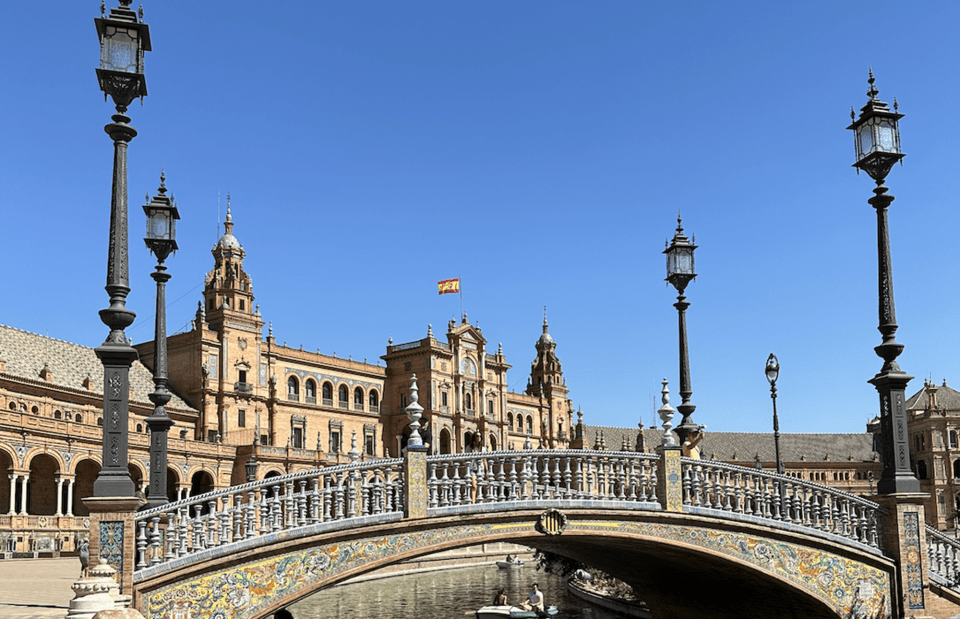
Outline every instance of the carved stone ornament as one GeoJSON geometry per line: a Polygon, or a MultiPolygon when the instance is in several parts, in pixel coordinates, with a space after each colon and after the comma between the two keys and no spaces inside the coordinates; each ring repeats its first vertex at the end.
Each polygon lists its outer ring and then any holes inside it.
{"type": "Polygon", "coordinates": [[[537,523],[536,528],[539,532],[548,535],[560,535],[565,529],[567,525],[567,518],[563,513],[556,509],[551,508],[542,513],[537,523]]]}
{"type": "Polygon", "coordinates": [[[246,338],[245,338],[240,337],[238,341],[239,348],[242,350],[246,349],[248,345],[248,342],[246,338]]]}

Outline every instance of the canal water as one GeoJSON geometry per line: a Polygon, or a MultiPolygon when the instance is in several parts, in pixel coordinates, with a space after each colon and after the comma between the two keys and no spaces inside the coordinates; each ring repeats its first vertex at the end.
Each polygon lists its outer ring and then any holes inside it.
{"type": "Polygon", "coordinates": [[[521,569],[501,570],[491,563],[490,567],[478,567],[453,569],[379,579],[337,586],[313,595],[290,607],[295,619],[465,619],[474,617],[474,612],[482,606],[491,604],[497,587],[503,586],[509,603],[516,604],[524,599],[535,581],[544,593],[546,605],[556,605],[561,611],[557,619],[622,619],[623,616],[608,610],[592,606],[567,592],[565,581],[556,576],[537,571],[530,562],[521,569]]]}

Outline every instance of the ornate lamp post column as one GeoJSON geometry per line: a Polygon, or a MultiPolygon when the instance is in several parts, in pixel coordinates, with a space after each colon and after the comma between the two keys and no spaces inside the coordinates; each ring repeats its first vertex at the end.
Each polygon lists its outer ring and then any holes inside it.
{"type": "Polygon", "coordinates": [[[696,407],[690,401],[692,390],[690,375],[685,312],[689,306],[684,295],[686,285],[696,277],[694,266],[694,251],[697,247],[684,236],[680,215],[678,215],[678,225],[672,240],[663,253],[667,256],[667,281],[675,287],[678,293],[677,302],[673,306],[678,310],[679,320],[679,341],[680,393],[682,401],[676,408],[682,415],[681,423],[674,429],[682,445],[690,432],[699,428],[690,418],[696,407]]]}
{"type": "Polygon", "coordinates": [[[777,357],[771,352],[766,362],[765,371],[766,377],[770,384],[773,407],[773,422],[775,446],[776,467],[777,473],[784,474],[785,468],[781,458],[779,426],[776,404],[776,383],[780,368],[777,357]]]}
{"type": "Polygon", "coordinates": [[[879,100],[871,69],[868,81],[870,88],[867,93],[870,98],[857,119],[851,107],[851,117],[854,121],[847,129],[854,131],[857,162],[853,166],[866,172],[876,182],[875,195],[867,201],[876,209],[878,240],[879,330],[882,336],[882,343],[875,347],[875,351],[884,361],[881,371],[868,381],[875,386],[879,395],[883,471],[876,490],[882,495],[900,493],[920,492],[920,484],[910,468],[909,448],[905,404],[905,387],[913,377],[902,371],[896,361],[904,347],[895,341],[896,322],[887,211],[894,198],[883,184],[893,165],[905,156],[900,150],[898,121],[904,115],[897,113],[898,105],[894,100],[894,111],[890,111],[886,103],[879,100]]]}
{"type": "Polygon", "coordinates": [[[167,345],[165,311],[165,284],[170,278],[163,263],[170,254],[178,249],[175,237],[175,222],[180,218],[177,207],[171,197],[166,196],[165,177],[162,171],[158,193],[149,204],[143,206],[147,218],[146,245],[157,258],[158,262],[155,273],[150,274],[157,284],[154,350],[154,375],[155,391],[148,396],[155,406],[154,413],[145,419],[151,433],[150,456],[150,483],[147,496],[147,507],[155,507],[169,502],[167,495],[167,431],[174,423],[165,411],[165,405],[172,397],[167,388],[167,345]]]}
{"type": "Polygon", "coordinates": [[[151,50],[148,26],[129,8],[130,0],[121,0],[121,6],[111,10],[109,17],[96,18],[95,22],[101,45],[101,66],[97,70],[98,81],[104,93],[112,98],[118,112],[104,129],[114,142],[114,157],[106,291],[110,298],[110,308],[100,311],[101,319],[111,330],[103,344],[95,350],[104,366],[104,413],[102,467],[94,484],[94,496],[99,497],[134,496],[135,487],[128,471],[129,368],[139,355],[128,341],[124,331],[135,320],[135,314],[126,308],[125,301],[129,290],[128,263],[126,146],[137,134],[125,113],[128,105],[136,98],[147,94],[143,69],[143,52],[151,50]]]}

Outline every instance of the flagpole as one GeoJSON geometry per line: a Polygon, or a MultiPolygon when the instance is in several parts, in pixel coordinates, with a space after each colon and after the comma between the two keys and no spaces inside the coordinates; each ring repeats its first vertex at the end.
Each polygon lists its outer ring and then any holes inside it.
{"type": "Polygon", "coordinates": [[[461,322],[463,318],[463,311],[462,288],[462,277],[458,276],[458,292],[460,300],[461,314],[461,322]]]}

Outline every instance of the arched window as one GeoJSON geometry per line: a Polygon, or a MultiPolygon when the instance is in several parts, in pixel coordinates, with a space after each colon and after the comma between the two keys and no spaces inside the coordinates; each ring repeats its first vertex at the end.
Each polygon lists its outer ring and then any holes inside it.
{"type": "Polygon", "coordinates": [[[316,383],[312,379],[308,379],[305,383],[305,392],[306,402],[312,404],[316,404],[316,383]]]}
{"type": "Polygon", "coordinates": [[[527,416],[527,424],[526,433],[528,434],[532,434],[533,432],[533,421],[532,416],[527,416]]]}
{"type": "Polygon", "coordinates": [[[287,382],[288,390],[288,400],[295,401],[299,401],[299,383],[295,376],[289,377],[287,382]]]}
{"type": "Polygon", "coordinates": [[[514,420],[513,415],[512,413],[508,413],[507,422],[509,431],[513,431],[514,427],[514,420]]]}
{"type": "Polygon", "coordinates": [[[356,387],[354,391],[354,409],[357,410],[362,411],[364,406],[364,393],[361,387],[356,387]]]}
{"type": "Polygon", "coordinates": [[[377,390],[370,390],[368,398],[369,408],[370,412],[378,412],[379,408],[379,396],[377,390]]]}
{"type": "Polygon", "coordinates": [[[328,382],[324,382],[322,386],[322,392],[323,404],[329,406],[333,406],[333,388],[332,384],[328,382]]]}
{"type": "Polygon", "coordinates": [[[136,426],[136,431],[139,432],[143,432],[143,425],[138,423],[136,426]]]}
{"type": "Polygon", "coordinates": [[[340,408],[348,408],[349,402],[349,391],[346,385],[340,385],[338,392],[338,404],[340,408]]]}
{"type": "Polygon", "coordinates": [[[97,420],[97,425],[101,427],[103,426],[103,419],[102,417],[98,417],[97,420]]]}
{"type": "Polygon", "coordinates": [[[494,404],[493,400],[488,400],[488,415],[492,417],[494,414],[494,404]]]}
{"type": "Polygon", "coordinates": [[[16,410],[17,406],[16,407],[16,402],[11,401],[9,404],[8,408],[11,410],[16,410]]]}
{"type": "Polygon", "coordinates": [[[949,444],[950,448],[958,448],[958,435],[956,430],[950,430],[949,435],[949,444]]]}
{"type": "Polygon", "coordinates": [[[75,422],[78,423],[82,423],[82,415],[79,413],[77,413],[74,418],[75,422]]]}
{"type": "Polygon", "coordinates": [[[497,441],[495,435],[491,434],[490,437],[490,450],[492,451],[496,451],[497,449],[497,441]]]}
{"type": "Polygon", "coordinates": [[[54,418],[59,420],[60,419],[62,418],[62,412],[59,410],[55,410],[54,414],[54,418]]]}
{"type": "Polygon", "coordinates": [[[953,476],[956,478],[960,478],[960,459],[958,459],[953,462],[953,476]]]}
{"type": "Polygon", "coordinates": [[[468,411],[473,409],[472,399],[472,395],[468,392],[466,393],[465,394],[465,407],[468,411]]]}

